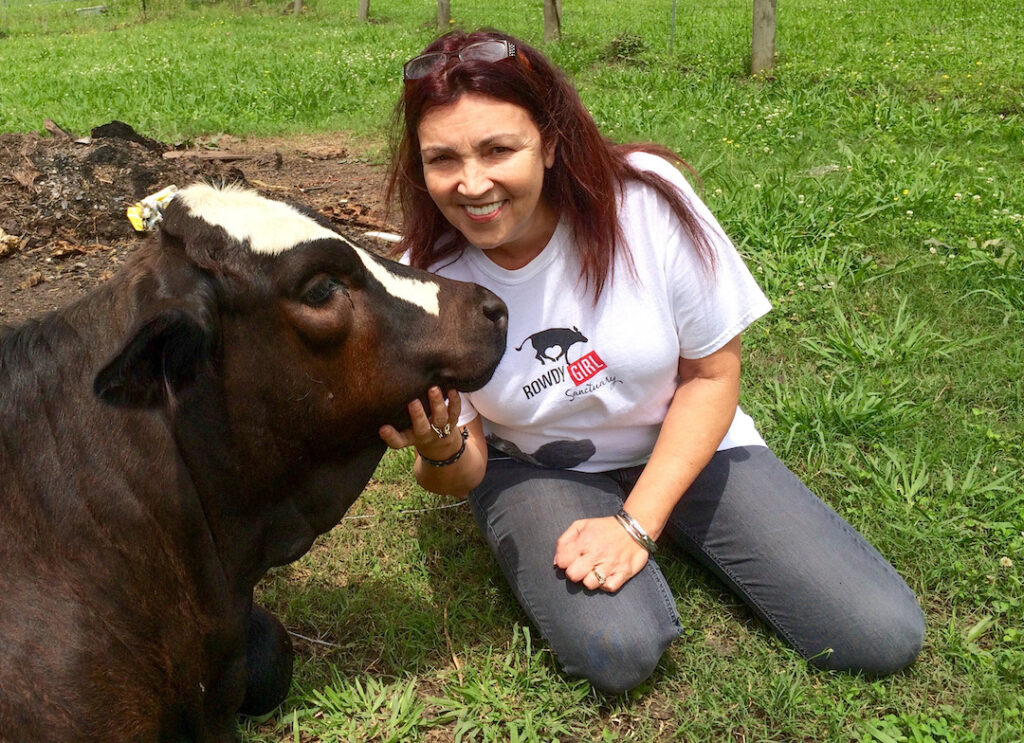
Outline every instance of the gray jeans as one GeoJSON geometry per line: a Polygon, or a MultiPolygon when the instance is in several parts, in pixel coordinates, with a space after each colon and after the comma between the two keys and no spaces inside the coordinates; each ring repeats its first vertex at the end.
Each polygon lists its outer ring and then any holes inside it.
{"type": "MultiPolygon", "coordinates": [[[[718,452],[680,501],[670,519],[666,535],[713,572],[764,621],[816,667],[877,675],[895,672],[914,661],[923,643],[924,619],[914,595],[892,566],[833,510],[809,491],[766,447],[741,447],[718,452]]],[[[515,595],[533,623],[546,638],[567,673],[589,679],[597,688],[614,693],[631,689],[649,676],[681,627],[672,592],[654,560],[615,594],[586,590],[552,566],[556,540],[575,519],[614,515],[635,483],[642,466],[598,474],[536,468],[492,451],[485,480],[469,497],[472,510],[515,595]]]]}

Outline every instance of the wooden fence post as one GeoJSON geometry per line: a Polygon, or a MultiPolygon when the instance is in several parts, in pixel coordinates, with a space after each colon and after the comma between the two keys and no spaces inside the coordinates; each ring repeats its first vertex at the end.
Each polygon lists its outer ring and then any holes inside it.
{"type": "Polygon", "coordinates": [[[444,31],[448,28],[450,21],[450,4],[449,0],[438,0],[437,5],[437,23],[439,31],[444,31]]]}
{"type": "Polygon", "coordinates": [[[753,21],[751,75],[755,75],[763,71],[772,69],[774,62],[775,36],[776,30],[776,0],[753,0],[753,21]]]}
{"type": "Polygon", "coordinates": [[[561,19],[562,13],[561,0],[544,0],[544,42],[556,41],[561,38],[561,19]]]}
{"type": "Polygon", "coordinates": [[[359,0],[358,13],[358,20],[361,22],[368,22],[369,4],[369,0],[359,0]]]}

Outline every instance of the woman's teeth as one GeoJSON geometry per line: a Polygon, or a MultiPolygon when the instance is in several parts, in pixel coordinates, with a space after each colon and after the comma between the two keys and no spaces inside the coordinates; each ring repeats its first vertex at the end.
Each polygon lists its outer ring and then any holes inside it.
{"type": "Polygon", "coordinates": [[[503,202],[499,201],[493,203],[479,206],[465,205],[466,210],[473,216],[485,216],[493,213],[499,209],[503,202]]]}

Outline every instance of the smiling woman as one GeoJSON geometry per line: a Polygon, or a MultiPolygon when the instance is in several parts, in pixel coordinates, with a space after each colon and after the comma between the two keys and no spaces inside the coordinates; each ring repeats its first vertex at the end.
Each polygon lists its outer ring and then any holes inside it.
{"type": "Polygon", "coordinates": [[[675,166],[680,158],[656,145],[617,145],[603,138],[570,83],[537,50],[495,32],[444,35],[407,64],[400,110],[404,122],[390,173],[389,194],[402,202],[407,259],[415,266],[488,287],[509,307],[510,346],[487,386],[466,395],[431,388],[427,403],[409,403],[410,428],[381,427],[380,435],[391,447],[416,447],[415,475],[424,489],[465,495],[516,597],[551,645],[566,671],[610,693],[630,690],[649,676],[682,626],[672,594],[652,556],[663,533],[704,564],[803,656],[821,668],[888,674],[912,662],[922,645],[923,617],[913,594],[888,562],[793,475],[768,449],[750,417],[738,405],[742,332],[771,308],[731,242],[675,166]],[[516,53],[476,57],[463,50],[499,47],[516,53]]]}

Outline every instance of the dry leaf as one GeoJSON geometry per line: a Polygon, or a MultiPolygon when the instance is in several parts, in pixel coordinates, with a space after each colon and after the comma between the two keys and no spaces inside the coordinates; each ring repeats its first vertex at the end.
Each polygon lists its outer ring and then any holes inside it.
{"type": "Polygon", "coordinates": [[[45,282],[45,276],[40,272],[35,272],[27,277],[18,285],[22,289],[29,289],[45,282]]]}

